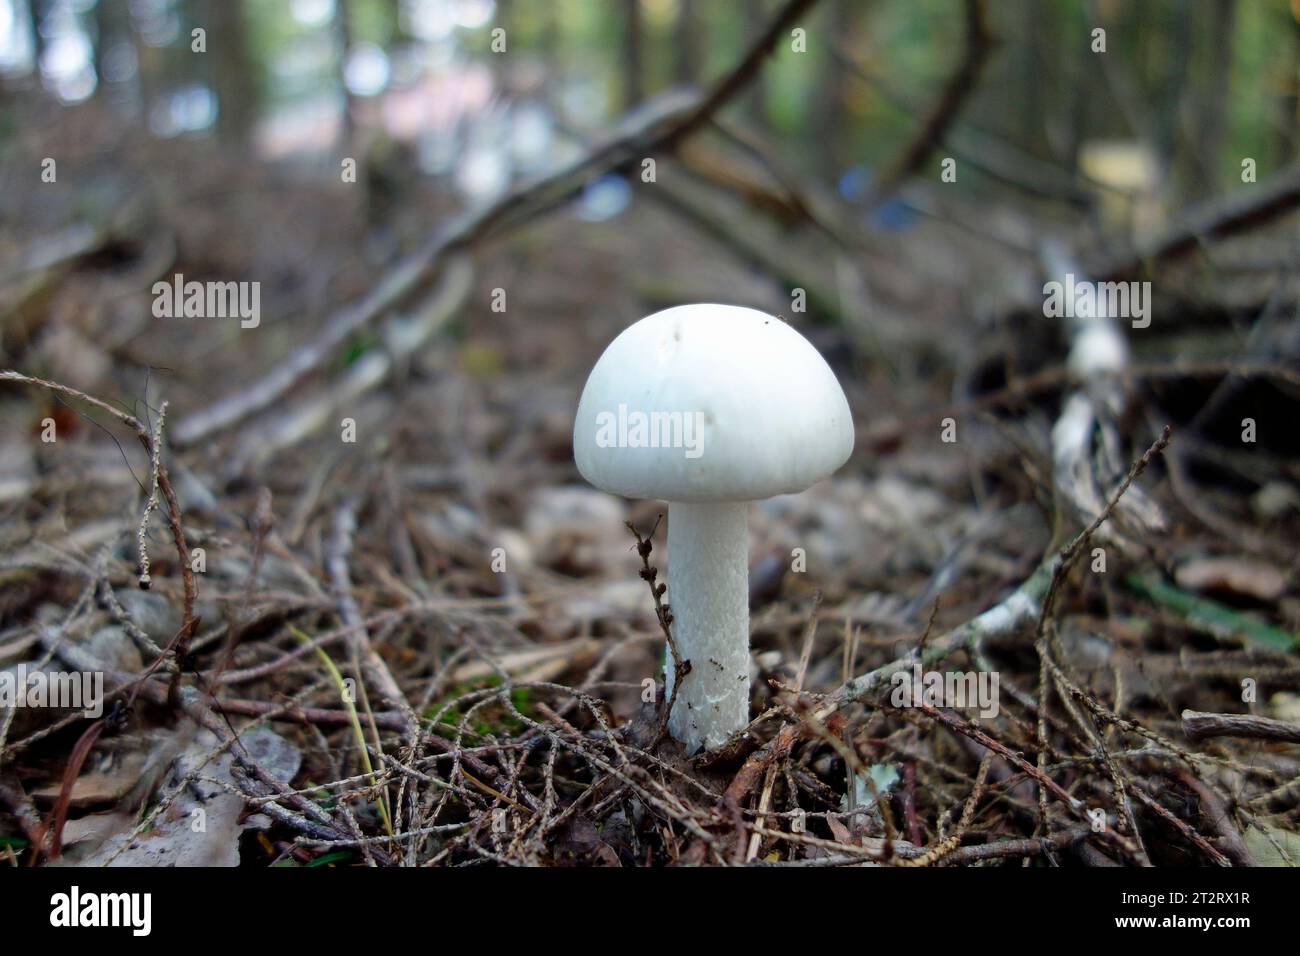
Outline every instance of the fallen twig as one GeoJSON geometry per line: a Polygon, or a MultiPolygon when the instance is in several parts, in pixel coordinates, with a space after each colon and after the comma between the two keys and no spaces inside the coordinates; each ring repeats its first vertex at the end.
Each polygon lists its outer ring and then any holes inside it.
{"type": "MultiPolygon", "coordinates": [[[[1169,443],[1168,429],[1134,465],[1108,503],[1089,526],[1067,545],[1063,551],[1044,560],[1027,580],[1001,602],[969,621],[928,643],[918,657],[924,665],[936,662],[961,649],[973,647],[990,637],[1010,633],[1033,619],[1042,617],[1046,599],[1058,589],[1066,570],[1065,563],[1073,561],[1085,543],[1111,514],[1122,496],[1155,456],[1169,443]]],[[[823,715],[853,700],[872,704],[890,683],[895,673],[911,669],[919,655],[908,654],[843,683],[818,711],[823,715]]]]}
{"type": "MultiPolygon", "coordinates": [[[[197,629],[198,622],[194,615],[197,587],[182,521],[181,510],[167,470],[161,459],[161,431],[157,437],[147,425],[134,416],[77,389],[55,382],[30,376],[11,370],[0,370],[0,380],[33,385],[86,402],[93,407],[110,414],[135,432],[154,468],[158,487],[166,504],[167,521],[177,553],[184,594],[182,620],[179,630],[164,649],[165,653],[173,654],[179,665],[173,677],[173,695],[185,664],[190,640],[197,629]]],[[[141,570],[142,581],[148,581],[148,568],[146,564],[141,570]]],[[[161,666],[161,656],[153,667],[161,666]]],[[[146,509],[144,520],[149,516],[146,509]]]]}
{"type": "Polygon", "coordinates": [[[1135,249],[1117,256],[1099,257],[1092,271],[1101,278],[1109,280],[1131,277],[1150,264],[1177,258],[1202,245],[1272,221],[1300,205],[1300,164],[1293,164],[1278,172],[1269,180],[1225,197],[1212,199],[1185,212],[1174,226],[1135,249]]]}
{"type": "MultiPolygon", "coordinates": [[[[340,615],[347,630],[346,642],[351,656],[361,675],[366,677],[390,706],[407,717],[408,736],[413,743],[418,730],[418,719],[385,662],[374,650],[352,591],[352,585],[348,561],[356,528],[355,503],[349,500],[341,503],[335,511],[333,534],[327,559],[327,568],[339,608],[340,615]]],[[[358,688],[364,696],[364,683],[358,688]]]]}
{"type": "Polygon", "coordinates": [[[1300,725],[1280,720],[1252,715],[1238,715],[1184,710],[1181,715],[1184,731],[1191,740],[1199,740],[1225,736],[1250,738],[1300,744],[1300,725]]]}

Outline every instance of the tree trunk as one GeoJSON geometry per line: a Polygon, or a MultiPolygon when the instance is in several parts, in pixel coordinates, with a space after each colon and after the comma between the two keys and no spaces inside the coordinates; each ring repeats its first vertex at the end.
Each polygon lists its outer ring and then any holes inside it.
{"type": "Polygon", "coordinates": [[[249,49],[246,29],[245,0],[209,0],[208,8],[210,15],[207,42],[208,56],[212,58],[213,82],[218,102],[217,133],[222,140],[237,146],[246,145],[251,139],[252,130],[258,114],[257,84],[249,49]]]}
{"type": "MultiPolygon", "coordinates": [[[[767,111],[767,98],[764,80],[767,71],[760,70],[751,82],[749,92],[743,96],[743,108],[752,127],[760,133],[768,128],[767,111]]],[[[768,13],[764,5],[758,0],[753,0],[752,9],[743,10],[742,14],[747,19],[745,44],[746,48],[760,36],[766,28],[768,20],[768,13]]],[[[815,43],[815,39],[810,37],[809,44],[815,43]]],[[[784,42],[789,43],[788,35],[784,42]]]]}
{"type": "Polygon", "coordinates": [[[699,82],[702,68],[702,51],[704,39],[704,30],[703,21],[699,14],[698,6],[699,0],[680,0],[676,23],[674,40],[675,52],[674,74],[676,82],[687,85],[694,85],[699,82]]]}
{"type": "Polygon", "coordinates": [[[345,81],[345,74],[348,55],[353,43],[351,0],[336,0],[333,29],[337,53],[338,75],[337,80],[343,103],[339,138],[342,150],[347,153],[354,141],[356,126],[356,101],[345,81]]]}
{"type": "Polygon", "coordinates": [[[643,24],[639,0],[624,0],[623,64],[624,68],[623,105],[625,110],[637,105],[644,97],[642,52],[643,48],[643,24]]]}
{"type": "Polygon", "coordinates": [[[1296,130],[1300,123],[1300,19],[1283,12],[1279,15],[1284,18],[1283,29],[1289,37],[1290,63],[1286,77],[1284,90],[1280,102],[1280,112],[1277,141],[1277,165],[1285,165],[1297,156],[1297,149],[1300,145],[1300,131],[1296,130]]]}
{"type": "Polygon", "coordinates": [[[1178,105],[1181,101],[1187,84],[1188,69],[1192,58],[1193,40],[1192,24],[1187,10],[1177,7],[1169,7],[1165,13],[1165,58],[1163,80],[1163,95],[1167,108],[1160,112],[1157,142],[1162,168],[1172,170],[1175,159],[1180,153],[1181,134],[1178,105]]]}
{"type": "Polygon", "coordinates": [[[1235,0],[1214,0],[1209,7],[1208,35],[1210,47],[1204,85],[1199,96],[1200,103],[1198,129],[1199,147],[1195,152],[1201,164],[1202,178],[1205,187],[1213,193],[1224,180],[1222,165],[1227,128],[1235,18],[1235,0]]]}
{"type": "Polygon", "coordinates": [[[106,91],[106,64],[111,53],[123,45],[130,44],[132,28],[127,0],[99,0],[95,7],[94,16],[96,31],[94,54],[98,84],[96,92],[102,96],[106,91]]]}
{"type": "Polygon", "coordinates": [[[42,19],[47,7],[47,0],[27,0],[27,10],[33,58],[32,73],[39,76],[41,58],[44,51],[44,41],[39,28],[42,19]]]}
{"type": "MultiPolygon", "coordinates": [[[[827,55],[821,58],[814,87],[814,99],[809,109],[813,142],[818,145],[817,159],[823,175],[833,182],[844,168],[849,150],[849,131],[845,122],[844,105],[846,77],[845,68],[839,57],[827,55]]],[[[824,14],[824,21],[831,36],[843,41],[850,36],[852,27],[851,0],[832,0],[824,14]]]]}

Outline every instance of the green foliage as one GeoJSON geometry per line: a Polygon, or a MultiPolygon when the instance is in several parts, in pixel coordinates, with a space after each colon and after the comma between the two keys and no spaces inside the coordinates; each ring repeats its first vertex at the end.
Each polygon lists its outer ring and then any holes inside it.
{"type": "Polygon", "coordinates": [[[349,862],[355,861],[356,857],[355,852],[344,850],[337,850],[325,854],[305,864],[304,868],[314,868],[331,865],[336,863],[349,862]]]}
{"type": "MultiPolygon", "coordinates": [[[[423,715],[427,721],[438,717],[438,725],[454,731],[459,727],[464,716],[460,706],[446,706],[450,702],[478,690],[500,686],[503,681],[499,676],[494,675],[471,681],[456,684],[449,688],[445,696],[428,708],[423,715]]],[[[516,734],[524,729],[524,724],[506,708],[494,703],[475,710],[473,720],[468,724],[466,732],[479,737],[516,734]]],[[[529,688],[511,688],[509,696],[514,708],[520,713],[530,718],[534,716],[531,709],[531,693],[529,688]]]]}
{"type": "Polygon", "coordinates": [[[1300,647],[1300,638],[1211,600],[1190,594],[1157,578],[1131,574],[1125,577],[1124,582],[1131,590],[1174,611],[1191,623],[1213,634],[1223,637],[1241,637],[1251,642],[1284,651],[1290,651],[1300,647]]]}
{"type": "Polygon", "coordinates": [[[337,361],[334,371],[338,372],[352,366],[364,356],[367,352],[381,344],[381,339],[378,333],[368,330],[364,330],[352,336],[337,361]]]}

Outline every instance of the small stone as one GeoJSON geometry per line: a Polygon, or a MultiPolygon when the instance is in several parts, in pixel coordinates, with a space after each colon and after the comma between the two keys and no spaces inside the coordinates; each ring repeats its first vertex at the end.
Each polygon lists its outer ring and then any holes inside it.
{"type": "Polygon", "coordinates": [[[106,668],[132,674],[140,672],[144,667],[140,652],[121,627],[113,624],[100,629],[91,636],[88,642],[88,650],[106,668]]]}

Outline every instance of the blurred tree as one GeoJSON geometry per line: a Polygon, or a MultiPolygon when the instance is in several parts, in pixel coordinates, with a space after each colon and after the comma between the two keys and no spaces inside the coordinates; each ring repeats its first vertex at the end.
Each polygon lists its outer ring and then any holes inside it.
{"type": "Polygon", "coordinates": [[[639,0],[623,0],[624,14],[623,49],[623,108],[628,109],[639,103],[644,97],[644,72],[643,59],[644,25],[639,0]]]}
{"type": "Polygon", "coordinates": [[[1279,111],[1276,143],[1277,161],[1280,166],[1296,158],[1300,147],[1300,2],[1294,2],[1290,11],[1283,11],[1281,29],[1289,38],[1289,50],[1283,74],[1283,88],[1278,107],[1279,111]]]}
{"type": "Polygon", "coordinates": [[[1192,17],[1180,4],[1167,3],[1158,21],[1162,36],[1163,68],[1161,80],[1155,89],[1160,100],[1171,107],[1159,111],[1157,115],[1159,126],[1156,137],[1156,144],[1162,167],[1171,169],[1180,150],[1179,105],[1187,85],[1189,65],[1192,57],[1193,42],[1192,17]]]}
{"type": "Polygon", "coordinates": [[[1205,32],[1209,53],[1197,94],[1197,145],[1192,151],[1200,167],[1200,177],[1203,187],[1213,192],[1224,179],[1220,165],[1223,160],[1231,82],[1231,72],[1235,32],[1236,0],[1213,0],[1200,8],[1206,19],[1205,32]]]}
{"type": "Polygon", "coordinates": [[[678,83],[693,85],[699,83],[702,64],[701,50],[704,39],[704,21],[699,17],[697,6],[699,0],[680,0],[675,27],[674,43],[675,49],[674,77],[678,83]]]}
{"type": "Polygon", "coordinates": [[[120,54],[123,48],[132,46],[133,41],[130,14],[127,0],[99,0],[94,9],[96,33],[94,50],[96,72],[98,79],[97,94],[102,97],[109,93],[107,78],[113,73],[110,63],[111,58],[120,54]]]}
{"type": "Polygon", "coordinates": [[[388,11],[387,16],[392,24],[392,45],[397,46],[409,42],[412,38],[406,27],[405,19],[402,14],[403,0],[387,0],[388,11]]]}
{"type": "Polygon", "coordinates": [[[554,4],[544,4],[540,11],[541,22],[538,45],[545,73],[542,79],[544,99],[550,100],[554,89],[560,86],[564,73],[564,65],[562,57],[562,38],[560,13],[554,4]]]}
{"type": "MultiPolygon", "coordinates": [[[[821,174],[834,182],[852,158],[849,123],[844,110],[846,91],[846,71],[841,59],[828,51],[818,59],[810,114],[814,141],[822,145],[817,158],[821,174]]],[[[823,22],[831,36],[843,41],[852,36],[854,3],[850,0],[832,0],[827,4],[823,22]]]]}
{"type": "Polygon", "coordinates": [[[50,0],[26,0],[28,25],[31,37],[31,48],[33,52],[32,72],[36,74],[40,73],[40,63],[45,49],[44,38],[40,28],[44,16],[48,9],[50,0]]]}
{"type": "Polygon", "coordinates": [[[1080,154],[1083,143],[1088,136],[1090,111],[1099,90],[1095,67],[1095,54],[1091,51],[1088,22],[1077,15],[1077,10],[1064,9],[1058,11],[1058,34],[1066,52],[1059,57],[1060,69],[1064,71],[1068,119],[1062,157],[1066,169],[1072,177],[1078,175],[1080,154]]]}
{"type": "Polygon", "coordinates": [[[245,0],[208,0],[207,56],[211,58],[211,76],[218,103],[217,131],[220,138],[236,146],[249,143],[258,112],[258,86],[254,63],[250,54],[246,29],[245,0]]]}
{"type": "MultiPolygon", "coordinates": [[[[761,134],[768,129],[768,109],[766,85],[765,81],[769,74],[768,71],[760,71],[751,82],[749,90],[743,99],[743,109],[751,126],[761,134]]],[[[760,0],[753,0],[752,9],[742,9],[739,13],[744,21],[741,27],[741,33],[745,38],[746,47],[758,39],[765,29],[771,14],[760,0]]]]}
{"type": "Polygon", "coordinates": [[[346,70],[348,58],[354,42],[352,0],[335,0],[334,15],[332,24],[336,50],[337,80],[343,104],[342,109],[340,135],[340,145],[345,154],[354,140],[357,118],[357,107],[356,100],[346,81],[346,70]]]}

